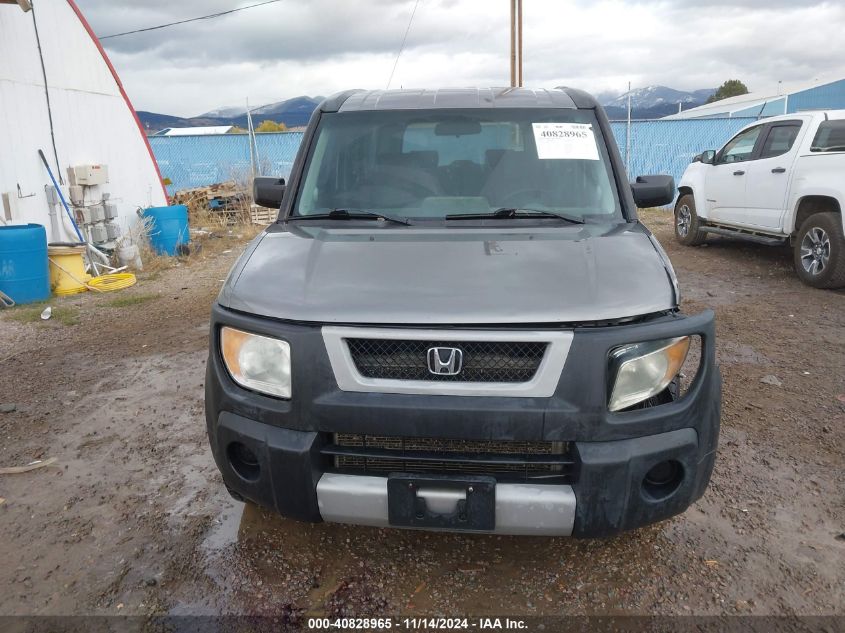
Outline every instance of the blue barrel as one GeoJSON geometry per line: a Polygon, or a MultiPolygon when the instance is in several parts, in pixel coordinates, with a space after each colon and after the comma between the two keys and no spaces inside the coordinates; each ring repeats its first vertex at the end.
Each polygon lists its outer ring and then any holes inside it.
{"type": "Polygon", "coordinates": [[[18,304],[30,303],[49,299],[50,293],[46,232],[44,226],[37,224],[0,226],[0,290],[18,304]]]}
{"type": "Polygon", "coordinates": [[[143,217],[152,219],[149,235],[151,245],[157,253],[173,256],[180,252],[180,246],[190,242],[188,219],[188,211],[186,205],[174,205],[165,207],[153,207],[145,209],[142,213],[143,217]]]}

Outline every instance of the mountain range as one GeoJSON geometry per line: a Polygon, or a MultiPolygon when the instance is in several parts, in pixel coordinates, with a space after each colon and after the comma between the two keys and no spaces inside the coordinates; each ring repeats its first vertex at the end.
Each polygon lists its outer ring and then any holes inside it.
{"type": "Polygon", "coordinates": [[[704,104],[715,92],[716,88],[687,91],[682,91],[663,86],[656,85],[636,89],[621,94],[615,93],[602,93],[595,96],[604,107],[610,120],[622,120],[627,118],[627,105],[629,93],[631,98],[632,114],[632,119],[650,119],[659,118],[677,113],[680,105],[684,111],[704,104]]]}
{"type": "MultiPolygon", "coordinates": [[[[663,86],[650,86],[630,91],[633,119],[648,119],[659,118],[678,112],[679,104],[685,110],[701,105],[714,93],[716,89],[702,89],[690,91],[681,91],[663,86]]],[[[246,107],[222,107],[194,117],[187,118],[145,111],[137,111],[138,116],[149,134],[165,128],[174,127],[233,125],[243,128],[247,127],[246,107]]],[[[304,126],[323,97],[300,96],[252,109],[252,118],[256,126],[266,119],[285,124],[289,128],[304,126]]],[[[621,93],[600,93],[595,96],[605,108],[610,120],[624,120],[627,116],[627,104],[629,92],[621,93]]]]}
{"type": "MultiPolygon", "coordinates": [[[[137,110],[138,116],[147,133],[151,134],[162,129],[201,126],[234,125],[247,129],[246,107],[224,107],[193,117],[188,118],[137,110]]],[[[284,124],[289,128],[304,126],[307,124],[312,112],[324,98],[319,96],[315,97],[301,96],[252,109],[252,117],[254,125],[258,125],[264,120],[270,120],[284,124]]]]}

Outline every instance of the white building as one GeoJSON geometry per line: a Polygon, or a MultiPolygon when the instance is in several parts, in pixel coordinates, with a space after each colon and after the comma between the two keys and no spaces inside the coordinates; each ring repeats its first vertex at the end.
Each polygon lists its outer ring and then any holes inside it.
{"type": "Polygon", "coordinates": [[[107,192],[117,211],[116,223],[125,231],[136,220],[136,208],[167,205],[167,197],[156,163],[140,124],[116,73],[94,34],[73,0],[38,0],[31,11],[27,0],[0,0],[0,201],[0,224],[38,223],[47,227],[49,241],[76,241],[75,233],[63,209],[56,206],[57,220],[51,224],[50,207],[46,189],[52,182],[37,150],[42,150],[66,200],[71,204],[69,168],[86,165],[105,166],[108,170],[94,169],[91,174],[108,172],[108,183],[83,187],[86,205],[96,203],[107,192]]]}

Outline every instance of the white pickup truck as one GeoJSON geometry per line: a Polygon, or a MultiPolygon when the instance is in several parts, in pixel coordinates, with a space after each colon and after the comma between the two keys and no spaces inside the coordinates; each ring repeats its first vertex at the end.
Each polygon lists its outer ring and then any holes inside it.
{"type": "Polygon", "coordinates": [[[845,288],[845,238],[843,234],[845,203],[845,110],[805,112],[768,118],[746,126],[718,151],[708,150],[697,156],[686,170],[679,184],[679,196],[675,208],[675,235],[680,243],[691,246],[703,244],[708,233],[738,237],[757,242],[776,245],[788,242],[793,246],[795,270],[803,282],[818,288],[845,288]]]}

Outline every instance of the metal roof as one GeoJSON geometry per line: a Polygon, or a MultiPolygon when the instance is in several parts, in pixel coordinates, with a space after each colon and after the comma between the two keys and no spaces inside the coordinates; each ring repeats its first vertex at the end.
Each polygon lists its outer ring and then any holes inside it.
{"type": "Polygon", "coordinates": [[[705,117],[735,112],[780,99],[796,93],[824,86],[841,81],[841,77],[828,80],[798,83],[787,86],[783,85],[768,89],[728,98],[706,104],[665,117],[665,119],[681,119],[705,117]]]}
{"type": "Polygon", "coordinates": [[[331,97],[326,101],[325,110],[347,111],[451,108],[576,108],[576,104],[568,93],[561,89],[495,88],[444,88],[440,89],[356,91],[331,97]]]}
{"type": "Polygon", "coordinates": [[[225,125],[221,126],[201,126],[178,128],[168,128],[157,133],[160,136],[175,136],[198,135],[215,135],[228,133],[233,127],[232,125],[225,125]]]}

